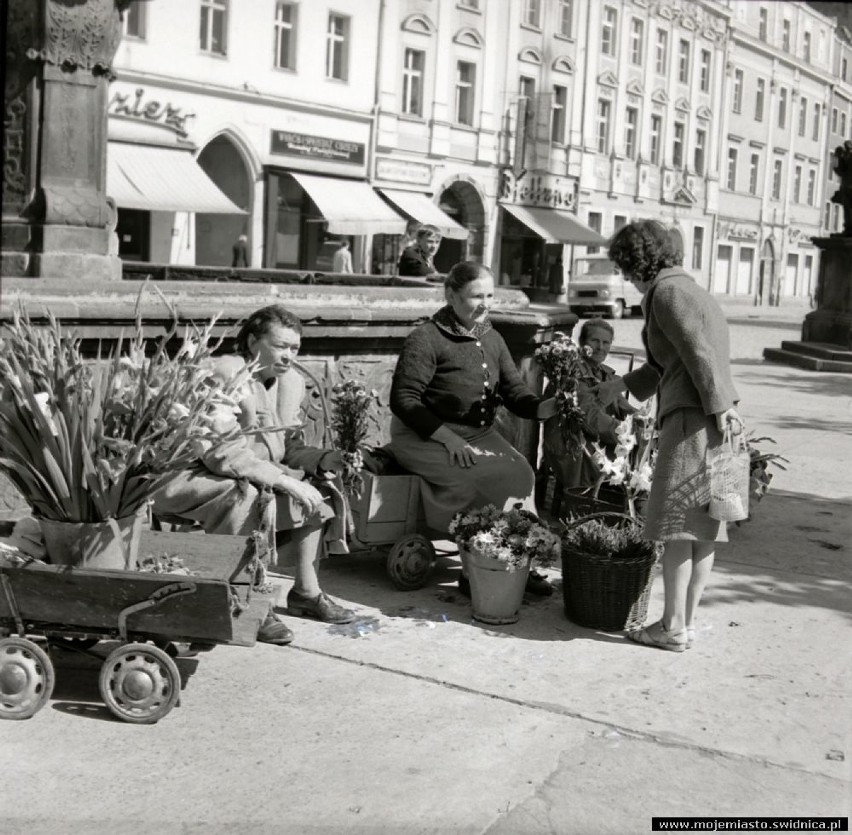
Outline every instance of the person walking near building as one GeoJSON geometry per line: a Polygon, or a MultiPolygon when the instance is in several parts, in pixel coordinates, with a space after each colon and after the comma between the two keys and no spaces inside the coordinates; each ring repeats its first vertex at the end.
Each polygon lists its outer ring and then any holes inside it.
{"type": "Polygon", "coordinates": [[[417,232],[416,243],[404,249],[398,264],[398,274],[402,276],[423,277],[436,274],[437,270],[434,265],[434,257],[440,246],[442,238],[440,230],[435,226],[426,224],[420,227],[417,232]]]}
{"type": "Polygon", "coordinates": [[[707,457],[721,447],[726,429],[739,434],[744,426],[734,406],[739,399],[731,378],[729,333],[725,317],[716,300],[682,269],[683,255],[663,225],[653,220],[639,220],[624,227],[612,237],[608,256],[643,294],[644,329],[642,335],[648,361],[638,369],[595,387],[601,402],[610,403],[627,390],[642,401],[657,391],[659,440],[655,470],[646,510],[645,533],[648,539],[664,543],[662,559],[665,603],[662,619],[627,636],[639,643],[677,652],[687,649],[694,639],[696,611],[713,566],[716,542],[727,542],[726,524],[709,516],[710,478],[707,457]]]}
{"type": "Polygon", "coordinates": [[[353,271],[351,253],[349,249],[349,242],[346,238],[340,241],[339,247],[334,254],[332,264],[332,271],[335,273],[344,273],[351,274],[353,271]]]}
{"type": "Polygon", "coordinates": [[[241,234],[238,239],[234,244],[232,250],[232,267],[236,268],[249,266],[248,258],[247,237],[245,234],[241,234]]]}

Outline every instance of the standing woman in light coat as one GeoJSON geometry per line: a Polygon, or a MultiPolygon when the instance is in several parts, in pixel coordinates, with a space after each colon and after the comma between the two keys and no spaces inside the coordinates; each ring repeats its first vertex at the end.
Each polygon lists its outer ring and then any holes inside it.
{"type": "Polygon", "coordinates": [[[627,390],[642,401],[657,391],[659,442],[655,471],[646,511],[645,530],[648,539],[665,543],[662,560],[665,597],[663,619],[629,635],[636,642],[678,652],[688,648],[694,639],[696,610],[713,566],[716,542],[727,542],[726,523],[713,520],[708,513],[710,494],[707,454],[721,446],[725,429],[729,424],[733,432],[742,432],[742,422],[734,407],[739,399],[731,380],[729,334],[725,317],[717,302],[682,269],[683,256],[663,225],[653,220],[638,220],[621,229],[610,241],[609,257],[642,293],[645,324],[642,334],[648,360],[639,369],[596,387],[600,398],[608,403],[627,390]]]}

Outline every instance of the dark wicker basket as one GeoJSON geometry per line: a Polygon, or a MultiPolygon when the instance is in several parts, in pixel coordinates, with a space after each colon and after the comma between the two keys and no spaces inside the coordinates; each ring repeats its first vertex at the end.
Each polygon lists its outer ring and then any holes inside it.
{"type": "MultiPolygon", "coordinates": [[[[584,552],[567,546],[563,540],[562,553],[563,595],[566,616],[573,622],[581,626],[608,631],[634,630],[643,626],[646,619],[651,588],[652,572],[656,559],[655,543],[648,542],[643,554],[626,560],[584,552]]],[[[579,524],[592,518],[612,517],[613,524],[638,524],[622,513],[596,513],[579,519],[569,525],[579,524]]]]}

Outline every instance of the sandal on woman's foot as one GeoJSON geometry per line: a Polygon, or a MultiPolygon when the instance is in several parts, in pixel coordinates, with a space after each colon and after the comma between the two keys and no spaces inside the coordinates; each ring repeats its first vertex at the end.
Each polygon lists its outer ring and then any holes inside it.
{"type": "Polygon", "coordinates": [[[694,642],[695,636],[695,626],[687,626],[686,628],[687,640],[686,644],[687,648],[691,648],[694,642]]]}
{"type": "Polygon", "coordinates": [[[351,610],[345,608],[336,603],[324,593],[320,592],[316,597],[312,598],[297,592],[291,589],[287,598],[287,611],[291,616],[311,617],[327,623],[336,624],[343,624],[352,622],[355,618],[355,613],[351,610]]]}
{"type": "Polygon", "coordinates": [[[681,652],[687,650],[687,629],[682,629],[676,632],[667,630],[661,622],[656,622],[642,629],[628,633],[627,637],[634,642],[670,651],[681,652]]]}

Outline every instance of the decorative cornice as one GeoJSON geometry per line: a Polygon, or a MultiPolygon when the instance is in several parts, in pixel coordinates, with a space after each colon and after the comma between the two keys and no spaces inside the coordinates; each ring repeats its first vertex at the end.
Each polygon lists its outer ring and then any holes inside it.
{"type": "Polygon", "coordinates": [[[572,74],[575,72],[575,67],[571,58],[563,55],[564,56],[557,56],[552,63],[552,70],[572,74]]]}
{"type": "Polygon", "coordinates": [[[530,63],[537,65],[542,65],[542,56],[541,51],[533,47],[523,47],[518,54],[518,60],[523,62],[530,63]]]}
{"type": "Polygon", "coordinates": [[[429,17],[423,14],[411,14],[402,21],[401,30],[419,34],[432,35],[437,31],[436,27],[429,17]]]}
{"type": "Polygon", "coordinates": [[[484,40],[481,34],[475,29],[471,27],[464,27],[457,31],[453,37],[453,41],[459,45],[482,49],[484,45],[484,40]]]}
{"type": "Polygon", "coordinates": [[[601,85],[614,88],[618,88],[618,79],[611,70],[606,70],[598,76],[597,82],[601,85]]]}

